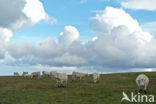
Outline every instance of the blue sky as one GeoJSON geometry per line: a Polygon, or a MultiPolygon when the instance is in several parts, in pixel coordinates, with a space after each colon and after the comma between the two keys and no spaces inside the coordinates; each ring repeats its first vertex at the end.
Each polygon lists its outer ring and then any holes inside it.
{"type": "Polygon", "coordinates": [[[108,72],[117,72],[134,71],[134,67],[135,69],[142,68],[144,72],[151,67],[153,72],[155,69],[155,63],[152,63],[153,59],[156,55],[154,54],[155,48],[149,53],[144,49],[151,49],[155,44],[155,37],[156,33],[155,29],[156,25],[156,7],[152,5],[156,2],[153,0],[140,0],[135,4],[137,0],[68,0],[60,0],[62,1],[54,0],[22,0],[20,3],[19,0],[15,0],[16,4],[10,3],[6,0],[6,7],[10,5],[10,9],[6,9],[2,6],[0,10],[7,13],[0,16],[0,28],[5,29],[11,34],[6,33],[2,32],[0,37],[5,46],[2,45],[1,62],[7,70],[3,71],[0,74],[5,74],[10,72],[10,66],[12,66],[14,70],[12,71],[19,71],[20,68],[24,68],[20,72],[27,69],[28,67],[28,71],[32,69],[35,70],[51,70],[60,69],[66,67],[72,70],[82,71],[84,69],[91,72],[93,71],[108,72]],[[37,18],[29,15],[31,12],[32,9],[34,15],[40,14],[37,18]],[[148,56],[148,62],[140,60],[145,60],[143,55],[148,56]],[[17,13],[15,19],[9,19],[14,15],[11,14],[17,13]],[[29,5],[25,13],[24,9],[27,5],[29,5]],[[116,43],[111,42],[116,37],[116,43]],[[47,62],[43,62],[47,57],[49,58],[47,62]],[[123,36],[123,34],[128,34],[128,37],[123,36]],[[120,54],[121,53],[120,57],[117,57],[116,54],[120,54]],[[127,61],[130,58],[135,61],[127,61]],[[120,64],[126,61],[125,65],[120,64]],[[11,9],[11,7],[16,7],[18,8],[11,9]],[[122,44],[127,44],[127,46],[123,46],[122,44]],[[113,34],[117,34],[114,38],[113,34]],[[57,48],[62,46],[65,48],[57,48]],[[130,31],[130,34],[127,29],[127,27],[130,31]],[[136,52],[136,47],[139,47],[136,52]],[[31,63],[29,58],[32,58],[31,63]],[[31,5],[32,3],[37,5],[31,5]],[[122,70],[125,68],[126,66],[126,70],[122,70]],[[6,39],[8,41],[3,41],[6,39]],[[129,43],[124,43],[127,41],[129,43]],[[43,55],[44,53],[48,55],[43,55]],[[86,55],[91,55],[89,57],[86,55]],[[131,57],[126,57],[129,55],[131,57]],[[149,54],[152,54],[150,57],[149,54]],[[116,33],[113,31],[117,31],[116,33]],[[134,57],[137,56],[138,58],[134,57]]]}
{"type": "MultiPolygon", "coordinates": [[[[96,15],[96,13],[92,11],[99,10],[103,10],[107,7],[105,6],[111,6],[117,8],[122,8],[121,6],[120,1],[112,0],[114,1],[106,0],[102,1],[98,0],[88,0],[88,1],[83,3],[78,0],[68,0],[70,1],[62,0],[61,2],[56,0],[41,0],[44,6],[44,8],[48,15],[53,17],[57,19],[57,24],[49,24],[42,21],[41,22],[34,25],[33,27],[29,28],[23,28],[15,33],[15,36],[10,40],[23,41],[27,41],[34,42],[34,39],[38,40],[36,41],[38,42],[47,37],[51,37],[56,40],[59,35],[59,33],[63,30],[64,26],[69,25],[75,26],[79,31],[81,36],[81,40],[84,41],[85,41],[97,35],[91,30],[89,25],[91,20],[89,19],[92,17],[96,15]]],[[[140,23],[138,24],[143,24],[149,22],[155,21],[156,16],[156,12],[155,11],[143,10],[137,10],[127,9],[123,8],[127,13],[128,13],[135,19],[140,23]]]]}
{"type": "MultiPolygon", "coordinates": [[[[57,40],[57,36],[58,37],[60,32],[63,30],[64,26],[69,25],[75,26],[79,30],[81,37],[82,40],[85,41],[97,35],[95,33],[91,30],[89,25],[91,20],[89,19],[94,16],[95,16],[96,13],[92,11],[100,10],[104,10],[106,6],[111,6],[117,8],[122,8],[121,5],[119,1],[112,0],[114,1],[106,0],[102,1],[98,0],[92,0],[82,3],[78,0],[68,0],[70,1],[63,0],[60,2],[61,1],[51,0],[41,0],[42,4],[43,3],[45,11],[49,14],[48,15],[56,18],[58,22],[56,23],[58,24],[49,24],[41,21],[40,23],[34,24],[36,25],[30,28],[24,28],[16,32],[15,31],[15,35],[12,39],[12,40],[21,41],[25,40],[31,42],[35,40],[33,39],[37,39],[39,41],[46,38],[47,37],[52,37],[52,38],[57,40]]],[[[123,8],[127,13],[128,13],[135,19],[140,23],[138,24],[143,24],[149,22],[155,21],[156,16],[156,12],[155,11],[143,10],[137,10],[125,9],[123,8]]]]}

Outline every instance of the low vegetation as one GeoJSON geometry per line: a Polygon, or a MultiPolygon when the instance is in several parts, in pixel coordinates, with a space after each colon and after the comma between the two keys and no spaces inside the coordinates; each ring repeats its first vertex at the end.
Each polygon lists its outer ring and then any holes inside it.
{"type": "MultiPolygon", "coordinates": [[[[130,92],[138,93],[138,88],[135,81],[136,77],[141,73],[125,73],[121,74],[105,74],[101,75],[99,83],[93,83],[93,81],[92,76],[87,77],[82,81],[76,81],[72,82],[71,77],[70,75],[69,78],[67,88],[57,88],[56,81],[51,79],[50,77],[47,77],[39,79],[30,79],[19,77],[13,77],[9,76],[5,77],[0,77],[0,104],[132,104],[129,102],[125,101],[121,103],[122,93],[123,91],[128,94],[132,93],[130,92]]],[[[156,72],[151,72],[153,73],[143,73],[145,74],[149,77],[150,81],[147,91],[147,94],[153,94],[156,98],[156,72]]]]}

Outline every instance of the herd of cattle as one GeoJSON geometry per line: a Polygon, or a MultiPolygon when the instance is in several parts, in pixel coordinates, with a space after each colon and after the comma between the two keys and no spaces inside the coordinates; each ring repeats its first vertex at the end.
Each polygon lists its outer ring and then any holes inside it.
{"type": "MultiPolygon", "coordinates": [[[[45,76],[49,77],[49,76],[53,78],[55,81],[56,79],[56,81],[58,85],[58,87],[65,87],[67,86],[68,76],[66,73],[57,73],[56,71],[50,72],[42,71],[42,76],[40,72],[32,72],[30,75],[28,72],[24,72],[22,73],[22,77],[27,78],[33,79],[34,78],[40,79],[42,77],[47,77],[45,76]]],[[[82,80],[86,77],[90,75],[87,73],[73,72],[72,75],[72,81],[78,80],[82,80]]],[[[100,74],[96,72],[92,74],[93,78],[93,82],[95,83],[99,82],[100,76],[100,74]]],[[[17,72],[14,72],[14,76],[19,76],[21,75],[17,72]]]]}
{"type": "MultiPolygon", "coordinates": [[[[42,77],[51,76],[55,81],[56,79],[56,81],[58,85],[58,87],[65,87],[67,86],[68,76],[66,73],[58,73],[55,71],[48,73],[50,72],[42,71],[42,76],[40,72],[33,72],[30,74],[27,72],[23,72],[22,76],[26,78],[32,78],[30,79],[36,78],[40,79],[42,77]]],[[[141,74],[136,78],[136,82],[138,86],[140,94],[141,93],[144,91],[145,95],[147,92],[147,87],[149,83],[149,79],[145,74],[141,74]]],[[[87,73],[73,72],[72,73],[72,81],[78,80],[82,80],[86,77],[90,75],[87,73]]],[[[93,82],[95,83],[99,82],[100,76],[100,74],[96,72],[92,74],[91,74],[93,77],[93,82]]],[[[14,72],[14,76],[19,76],[21,75],[17,72],[14,72]]]]}

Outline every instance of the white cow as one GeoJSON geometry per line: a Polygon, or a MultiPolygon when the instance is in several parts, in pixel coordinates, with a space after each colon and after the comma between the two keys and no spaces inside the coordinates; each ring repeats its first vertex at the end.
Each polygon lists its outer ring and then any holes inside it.
{"type": "Polygon", "coordinates": [[[44,76],[45,77],[50,75],[49,72],[43,71],[42,72],[42,76],[44,76]]]}
{"type": "Polygon", "coordinates": [[[23,72],[22,76],[25,77],[26,74],[28,74],[28,72],[23,72]]]}
{"type": "Polygon", "coordinates": [[[66,73],[60,74],[62,73],[57,73],[54,77],[57,82],[59,88],[60,87],[66,87],[67,85],[68,75],[66,73]]]}
{"type": "Polygon", "coordinates": [[[57,73],[56,71],[52,71],[54,72],[50,72],[50,76],[53,78],[55,78],[55,77],[57,73]]]}
{"type": "Polygon", "coordinates": [[[41,77],[41,76],[40,72],[32,72],[31,77],[33,78],[37,77],[39,80],[41,77]]]}
{"type": "Polygon", "coordinates": [[[100,78],[100,74],[96,72],[94,73],[93,74],[93,79],[94,83],[97,83],[98,82],[100,78]]]}
{"type": "Polygon", "coordinates": [[[89,76],[87,75],[89,74],[77,72],[73,72],[72,75],[72,81],[76,80],[77,79],[81,80],[84,79],[85,76],[89,76]]]}
{"type": "Polygon", "coordinates": [[[14,72],[14,76],[20,76],[18,72],[14,72]]]}
{"type": "Polygon", "coordinates": [[[139,88],[139,92],[142,93],[143,90],[146,95],[147,91],[146,93],[147,87],[149,83],[149,79],[146,75],[142,74],[141,74],[136,78],[136,82],[139,88]]]}
{"type": "Polygon", "coordinates": [[[30,74],[24,74],[25,79],[27,77],[28,78],[32,78],[32,75],[30,74]]]}

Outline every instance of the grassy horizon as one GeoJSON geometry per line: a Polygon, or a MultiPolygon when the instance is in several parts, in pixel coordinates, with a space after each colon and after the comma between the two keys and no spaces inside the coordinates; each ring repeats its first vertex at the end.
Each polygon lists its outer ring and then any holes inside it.
{"type": "MultiPolygon", "coordinates": [[[[125,101],[121,103],[122,93],[124,90],[129,96],[131,92],[138,93],[138,88],[135,81],[136,77],[141,73],[139,72],[140,73],[127,73],[105,74],[101,75],[99,83],[93,83],[92,76],[87,77],[82,81],[78,81],[72,82],[71,79],[71,75],[69,76],[67,88],[57,88],[56,81],[51,79],[50,77],[47,77],[39,79],[31,79],[19,77],[7,76],[1,76],[0,79],[0,104],[132,104],[129,102],[125,101]]],[[[150,94],[156,96],[156,72],[140,72],[146,74],[149,77],[150,81],[147,91],[147,95],[150,94]]],[[[140,103],[143,104],[145,103],[140,103]]]]}

